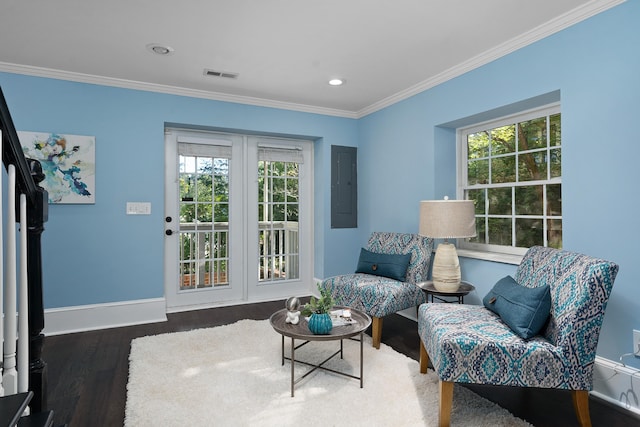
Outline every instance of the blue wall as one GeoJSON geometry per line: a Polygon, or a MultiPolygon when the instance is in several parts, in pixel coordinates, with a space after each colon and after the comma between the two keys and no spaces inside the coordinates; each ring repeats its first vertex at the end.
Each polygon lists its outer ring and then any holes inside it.
{"type": "MultiPolygon", "coordinates": [[[[606,316],[598,354],[612,360],[631,350],[631,329],[640,329],[640,264],[635,259],[637,195],[635,184],[640,181],[640,151],[635,124],[640,115],[640,28],[640,2],[630,1],[466,74],[358,120],[24,76],[0,73],[0,82],[18,130],[45,131],[96,136],[96,205],[55,205],[50,207],[50,219],[43,234],[45,303],[48,308],[162,297],[163,189],[163,129],[166,122],[253,132],[312,136],[315,140],[315,278],[353,271],[359,250],[372,230],[416,232],[419,200],[455,195],[455,132],[450,125],[480,114],[548,94],[560,94],[563,122],[563,216],[565,248],[613,260],[621,266],[606,316]],[[358,146],[359,177],[359,229],[330,229],[330,145],[358,146]],[[125,216],[125,201],[148,201],[152,203],[151,216],[125,216]]],[[[463,258],[463,277],[475,283],[478,291],[468,301],[477,303],[498,279],[516,270],[514,266],[463,258]]]]}
{"type": "Polygon", "coordinates": [[[341,256],[342,241],[345,233],[333,232],[324,218],[329,218],[330,145],[357,146],[357,120],[125,89],[0,73],[0,83],[6,98],[17,130],[96,136],[96,203],[92,205],[52,205],[42,238],[45,308],[51,308],[163,297],[164,183],[164,123],[173,123],[284,135],[307,136],[315,139],[315,258],[315,276],[321,277],[352,268],[341,256]],[[152,214],[148,216],[125,216],[126,201],[146,201],[152,204],[152,214]]]}
{"type": "MultiPolygon", "coordinates": [[[[630,1],[502,58],[360,120],[360,180],[368,186],[361,191],[360,206],[368,213],[363,225],[369,229],[396,229],[415,232],[418,226],[418,201],[427,198],[455,197],[455,133],[445,125],[465,122],[466,118],[499,109],[506,113],[510,106],[531,99],[560,97],[562,116],[563,217],[564,247],[617,262],[621,267],[607,311],[598,350],[600,356],[617,361],[621,355],[632,351],[632,329],[640,329],[640,263],[636,261],[637,213],[640,204],[635,183],[640,182],[640,147],[636,125],[640,115],[640,28],[640,1],[630,1]]],[[[515,271],[515,266],[469,259],[462,259],[462,277],[475,283],[478,290],[469,300],[478,303],[498,279],[515,271]]]]}

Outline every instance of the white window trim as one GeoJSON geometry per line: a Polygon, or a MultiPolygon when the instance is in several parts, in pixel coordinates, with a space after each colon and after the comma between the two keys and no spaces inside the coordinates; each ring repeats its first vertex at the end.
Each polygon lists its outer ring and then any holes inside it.
{"type": "MultiPolygon", "coordinates": [[[[543,106],[467,126],[456,129],[456,168],[457,176],[456,187],[457,199],[463,200],[465,188],[462,184],[467,182],[466,153],[466,142],[462,135],[497,127],[561,113],[560,102],[555,102],[543,106]]],[[[519,264],[527,249],[508,246],[476,243],[472,243],[467,240],[458,239],[458,254],[463,257],[486,260],[510,264],[519,264]]],[[[562,182],[561,178],[545,180],[546,183],[562,182]]]]}
{"type": "Polygon", "coordinates": [[[462,248],[458,248],[457,251],[459,257],[483,260],[513,265],[518,265],[521,263],[523,256],[522,254],[509,254],[505,253],[484,251],[467,249],[462,248]]]}

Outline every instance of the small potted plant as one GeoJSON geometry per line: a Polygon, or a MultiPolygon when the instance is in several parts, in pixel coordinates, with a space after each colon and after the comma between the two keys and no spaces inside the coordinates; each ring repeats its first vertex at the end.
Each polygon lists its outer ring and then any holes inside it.
{"type": "Polygon", "coordinates": [[[309,303],[306,303],[301,313],[305,316],[309,316],[308,326],[311,332],[315,334],[329,334],[333,325],[329,312],[334,307],[334,300],[329,290],[322,289],[319,282],[317,286],[320,293],[320,298],[315,298],[315,296],[311,296],[309,303]]]}

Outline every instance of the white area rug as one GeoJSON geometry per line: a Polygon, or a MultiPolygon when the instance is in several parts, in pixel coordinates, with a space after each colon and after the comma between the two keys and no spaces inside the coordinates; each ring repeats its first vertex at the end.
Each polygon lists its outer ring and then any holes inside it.
{"type": "MultiPolygon", "coordinates": [[[[377,351],[371,347],[370,338],[365,335],[364,372],[364,388],[360,390],[359,381],[318,370],[297,384],[294,398],[290,397],[290,364],[281,365],[281,336],[272,329],[268,321],[243,320],[234,324],[213,328],[139,338],[132,341],[125,419],[126,427],[161,426],[400,426],[436,426],[438,409],[438,382],[435,373],[419,374],[419,363],[382,344],[377,351]]],[[[455,386],[452,419],[452,426],[531,426],[501,408],[460,386],[455,386]]],[[[338,348],[340,342],[312,342],[296,351],[296,358],[322,360],[338,348]]],[[[334,358],[330,366],[359,374],[359,343],[345,340],[345,359],[334,358]]],[[[296,377],[311,368],[296,364],[296,377]]],[[[290,338],[285,339],[285,350],[288,355],[290,338]]]]}

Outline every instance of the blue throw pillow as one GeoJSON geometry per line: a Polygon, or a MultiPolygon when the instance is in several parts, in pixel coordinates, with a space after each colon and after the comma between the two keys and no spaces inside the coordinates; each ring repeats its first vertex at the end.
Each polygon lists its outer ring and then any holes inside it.
{"type": "Polygon", "coordinates": [[[406,272],[411,258],[411,254],[392,254],[374,253],[362,248],[357,267],[356,273],[363,273],[391,278],[403,282],[406,280],[406,272]]]}
{"type": "Polygon", "coordinates": [[[492,289],[483,299],[484,306],[495,313],[519,336],[524,339],[528,339],[538,334],[544,326],[550,313],[551,305],[550,289],[548,285],[532,288],[521,286],[511,276],[507,276],[497,282],[492,289]]]}

